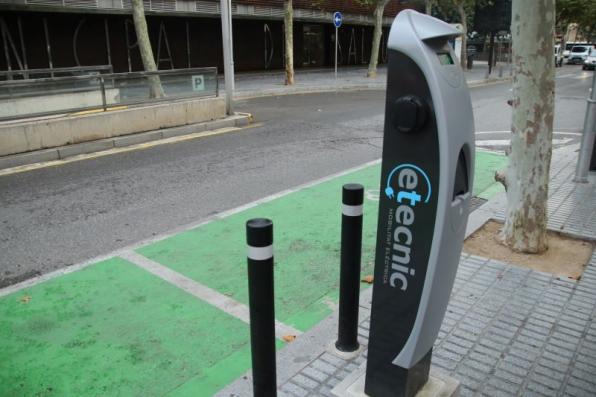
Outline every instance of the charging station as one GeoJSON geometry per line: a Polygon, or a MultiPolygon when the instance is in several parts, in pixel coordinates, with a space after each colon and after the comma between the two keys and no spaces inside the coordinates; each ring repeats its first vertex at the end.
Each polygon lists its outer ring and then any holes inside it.
{"type": "Polygon", "coordinates": [[[432,349],[441,325],[453,285],[462,248],[472,194],[474,159],[474,128],[471,101],[465,78],[449,41],[461,34],[457,29],[435,18],[410,10],[404,10],[395,18],[388,40],[388,76],[383,145],[382,169],[371,319],[365,386],[365,393],[370,396],[414,396],[428,379],[432,349]]]}

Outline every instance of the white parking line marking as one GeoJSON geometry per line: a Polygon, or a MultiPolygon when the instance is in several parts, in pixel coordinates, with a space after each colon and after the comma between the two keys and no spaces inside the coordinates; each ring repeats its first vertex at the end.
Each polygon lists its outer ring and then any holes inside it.
{"type": "MultiPolygon", "coordinates": [[[[477,140],[476,143],[477,146],[507,146],[511,143],[509,139],[505,139],[503,140],[477,140]]],[[[552,141],[553,145],[563,145],[568,143],[573,140],[569,138],[564,138],[560,139],[553,139],[552,141]]]]}
{"type": "MultiPolygon", "coordinates": [[[[216,291],[169,268],[151,260],[133,251],[121,252],[119,256],[124,259],[149,272],[167,282],[175,286],[238,319],[248,324],[250,323],[250,316],[248,306],[216,291]]],[[[297,336],[302,334],[302,332],[275,319],[275,329],[276,337],[280,339],[284,336],[292,335],[297,336]]]]}

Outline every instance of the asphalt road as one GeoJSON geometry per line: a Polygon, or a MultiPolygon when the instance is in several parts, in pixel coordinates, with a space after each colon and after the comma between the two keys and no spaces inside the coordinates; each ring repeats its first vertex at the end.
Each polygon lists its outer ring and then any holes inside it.
{"type": "MultiPolygon", "coordinates": [[[[557,69],[555,113],[553,144],[555,148],[580,142],[586,106],[586,99],[589,93],[593,71],[583,71],[576,65],[566,65],[557,69]]],[[[506,100],[511,96],[510,85],[501,84],[472,90],[472,97],[477,135],[476,140],[477,147],[493,150],[504,151],[509,143],[511,112],[511,108],[506,104],[506,100]]]]}
{"type": "MultiPolygon", "coordinates": [[[[265,98],[241,101],[237,110],[252,112],[260,125],[238,132],[161,146],[0,177],[0,287],[44,273],[90,259],[190,223],[194,223],[211,215],[380,157],[385,93],[378,91],[315,94],[265,98]]],[[[555,130],[568,133],[554,138],[570,138],[562,144],[570,144],[578,141],[583,120],[590,73],[583,72],[577,67],[567,66],[558,71],[555,130]]],[[[502,151],[505,146],[509,127],[510,109],[505,103],[510,95],[509,83],[473,88],[472,93],[479,142],[492,141],[488,148],[502,151]]]]}

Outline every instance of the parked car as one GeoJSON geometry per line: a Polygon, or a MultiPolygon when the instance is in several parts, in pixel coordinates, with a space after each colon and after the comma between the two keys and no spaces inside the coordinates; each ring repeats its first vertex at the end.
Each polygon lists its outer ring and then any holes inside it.
{"type": "Polygon", "coordinates": [[[567,64],[583,64],[587,57],[592,47],[587,45],[575,45],[571,50],[567,64]]]}
{"type": "Polygon", "coordinates": [[[564,57],[563,56],[563,47],[559,44],[560,45],[555,45],[554,50],[554,59],[555,67],[560,67],[562,66],[564,57]]]}
{"type": "Polygon", "coordinates": [[[563,51],[563,55],[564,61],[567,61],[569,58],[571,50],[574,46],[579,45],[583,45],[587,46],[590,44],[586,42],[567,42],[563,51]]]}
{"type": "Polygon", "coordinates": [[[583,64],[582,69],[585,70],[595,70],[596,68],[596,49],[592,46],[589,51],[589,53],[583,64]]]}

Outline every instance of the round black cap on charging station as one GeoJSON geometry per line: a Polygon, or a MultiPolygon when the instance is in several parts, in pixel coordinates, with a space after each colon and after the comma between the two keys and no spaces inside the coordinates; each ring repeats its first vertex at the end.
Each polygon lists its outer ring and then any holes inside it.
{"type": "Polygon", "coordinates": [[[271,220],[263,218],[256,218],[250,220],[246,222],[247,240],[247,245],[254,247],[266,247],[272,245],[273,241],[273,224],[271,220]]]}
{"type": "Polygon", "coordinates": [[[394,104],[392,121],[394,126],[399,132],[406,133],[414,133],[423,128],[427,121],[429,113],[427,104],[419,97],[412,95],[407,95],[397,99],[394,104]]]}

